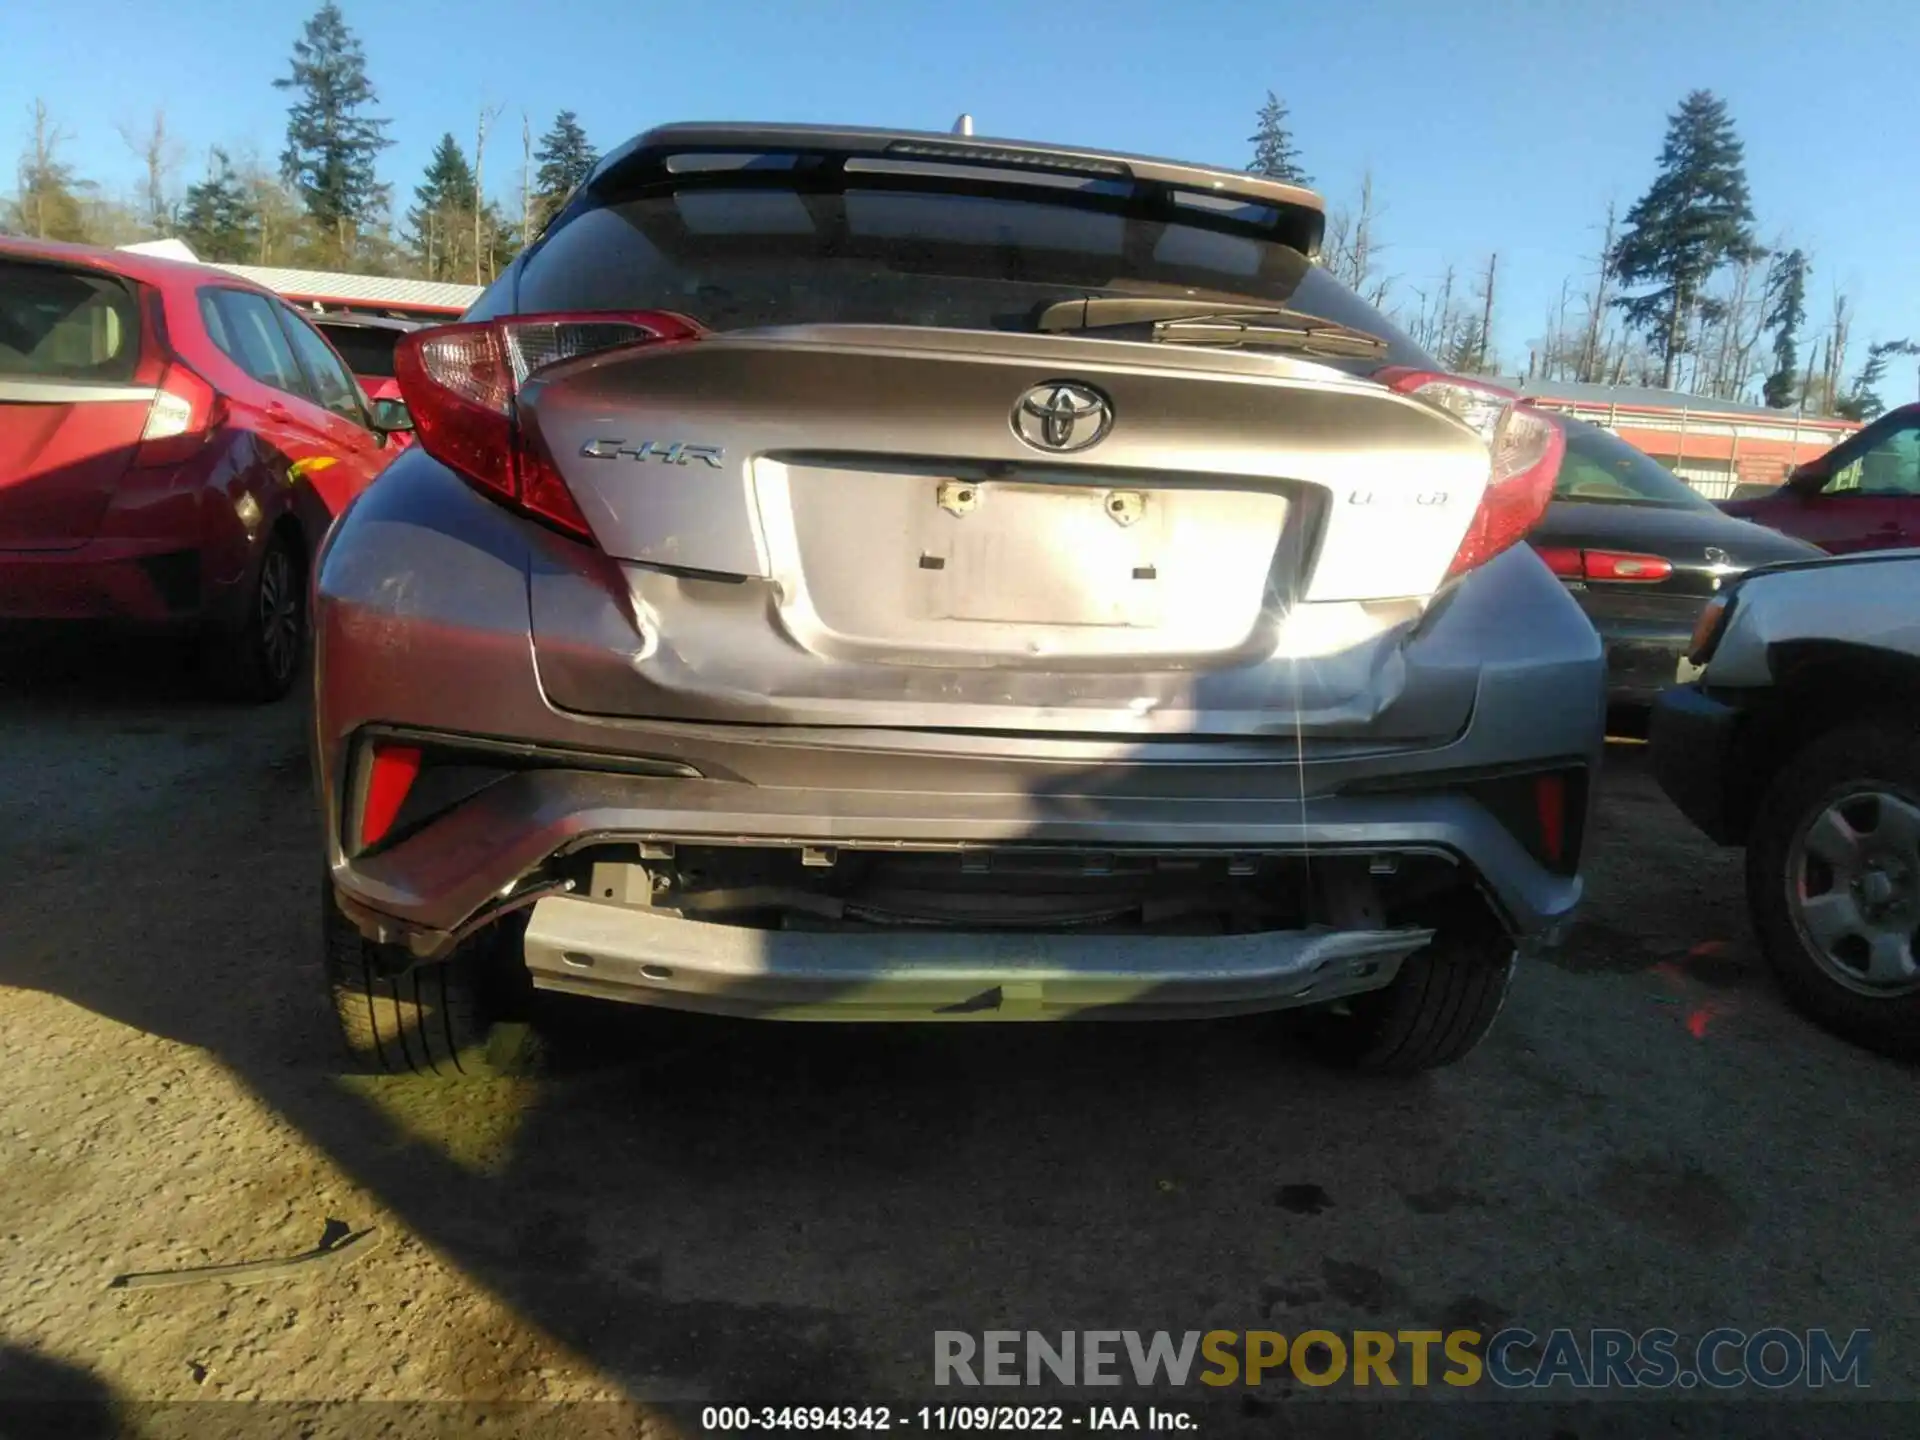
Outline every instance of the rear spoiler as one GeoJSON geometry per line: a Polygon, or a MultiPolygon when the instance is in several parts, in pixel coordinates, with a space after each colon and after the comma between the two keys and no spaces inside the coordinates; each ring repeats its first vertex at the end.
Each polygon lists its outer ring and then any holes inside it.
{"type": "Polygon", "coordinates": [[[1078,179],[1093,204],[1163,221],[1174,218],[1278,242],[1312,259],[1319,256],[1325,229],[1324,201],[1311,190],[1254,175],[1139,156],[945,133],[856,129],[809,125],[675,124],[649,131],[605,156],[548,226],[581,211],[659,184],[709,184],[715,177],[734,187],[804,173],[808,188],[839,189],[862,162],[882,162],[890,171],[920,165],[971,190],[990,192],[1032,188],[1018,175],[1056,177],[1049,188],[1059,195],[1058,179],[1078,179]]]}

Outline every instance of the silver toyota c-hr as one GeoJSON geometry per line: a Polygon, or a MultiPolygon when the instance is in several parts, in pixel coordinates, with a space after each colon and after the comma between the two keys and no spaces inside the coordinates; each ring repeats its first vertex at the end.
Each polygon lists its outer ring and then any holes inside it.
{"type": "Polygon", "coordinates": [[[680,125],[650,131],[611,155],[461,322],[406,336],[395,361],[419,439],[335,525],[314,576],[316,761],[327,846],[326,974],[348,1044],[368,1063],[460,1073],[503,1058],[539,988],[764,1019],[914,1020],[1190,1017],[1293,1008],[1302,1040],[1337,1062],[1400,1072],[1453,1062],[1479,1041],[1504,1001],[1517,955],[1552,939],[1577,901],[1585,807],[1602,739],[1602,651],[1588,620],[1521,538],[1551,497],[1561,432],[1486,382],[1450,375],[1314,262],[1325,222],[1318,196],[1259,177],[1137,157],[947,135],[770,125],[680,125]]]}

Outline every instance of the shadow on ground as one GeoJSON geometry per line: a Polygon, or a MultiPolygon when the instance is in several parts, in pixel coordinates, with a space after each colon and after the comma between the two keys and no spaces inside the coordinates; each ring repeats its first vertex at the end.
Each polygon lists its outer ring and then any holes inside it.
{"type": "MultiPolygon", "coordinates": [[[[165,718],[170,755],[208,748],[149,786],[76,789],[70,814],[15,814],[6,847],[63,847],[53,886],[0,900],[0,983],[43,989],[137,1029],[206,1049],[452,1262],[640,1399],[842,1403],[931,1398],[932,1336],[937,1329],[1234,1328],[1312,1324],[1501,1323],[1538,1299],[1488,1274],[1552,1274],[1559,1201],[1527,1219],[1538,1234],[1511,1233],[1514,1178],[1537,1174],[1543,1143],[1579,1147],[1610,1102],[1555,1071],[1508,1022],[1475,1065],[1415,1082],[1364,1083],[1291,1056],[1268,1021],[1133,1026],[827,1029],[559,1005],[562,1063],[539,1085],[485,1085],[455,1100],[433,1081],[342,1082],[318,976],[316,839],[297,701],[264,711],[202,710],[189,693],[86,679],[84,668],[58,657],[7,702],[8,725],[66,729],[73,754],[155,738],[123,709],[165,718]],[[447,1125],[511,1136],[476,1163],[447,1125]],[[1417,1253],[1430,1230],[1483,1259],[1467,1265],[1417,1253]],[[1539,1128],[1516,1115],[1530,1105],[1567,1113],[1539,1128]],[[78,926],[89,963],[71,964],[78,926]]],[[[1225,1402],[1222,1418],[1266,1429],[1285,1388],[1225,1402]]]]}

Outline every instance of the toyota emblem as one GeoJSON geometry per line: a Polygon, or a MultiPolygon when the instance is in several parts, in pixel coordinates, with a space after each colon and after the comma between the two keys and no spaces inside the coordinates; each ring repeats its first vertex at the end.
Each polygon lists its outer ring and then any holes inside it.
{"type": "Polygon", "coordinates": [[[1012,423],[1015,432],[1025,443],[1038,449],[1055,452],[1069,452],[1087,449],[1105,436],[1113,421],[1112,405],[1104,395],[1090,387],[1073,382],[1057,381],[1037,385],[1025,393],[1013,410],[1012,423]]]}

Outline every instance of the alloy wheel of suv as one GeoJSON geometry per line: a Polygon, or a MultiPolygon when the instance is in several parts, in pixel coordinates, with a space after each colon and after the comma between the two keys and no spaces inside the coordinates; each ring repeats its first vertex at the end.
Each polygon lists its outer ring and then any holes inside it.
{"type": "Polygon", "coordinates": [[[1788,906],[1801,940],[1813,960],[1842,986],[1870,996],[1888,996],[1920,989],[1920,961],[1916,961],[1915,936],[1920,927],[1920,806],[1880,789],[1853,790],[1808,813],[1792,841],[1787,868],[1788,906]]]}
{"type": "Polygon", "coordinates": [[[1756,813],[1747,854],[1747,890],[1755,932],[1785,994],[1798,1008],[1841,1035],[1888,1054],[1920,1055],[1920,837],[1920,735],[1909,718],[1891,715],[1834,730],[1808,744],[1775,775],[1756,813]]]}

